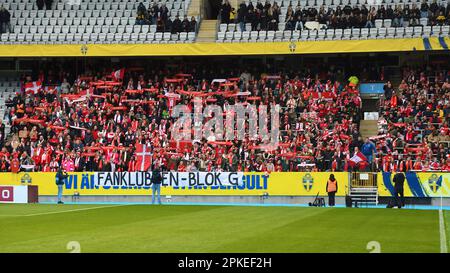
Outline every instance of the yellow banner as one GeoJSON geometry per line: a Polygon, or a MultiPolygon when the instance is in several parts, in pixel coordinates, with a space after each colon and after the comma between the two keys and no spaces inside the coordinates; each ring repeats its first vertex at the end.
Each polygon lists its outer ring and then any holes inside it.
{"type": "MultiPolygon", "coordinates": [[[[325,172],[274,172],[267,176],[263,173],[251,172],[244,173],[243,184],[239,186],[199,186],[187,187],[161,186],[161,193],[165,195],[235,195],[260,196],[264,194],[279,196],[314,196],[318,193],[326,196],[326,183],[330,174],[325,172]]],[[[450,173],[409,172],[405,174],[404,195],[408,197],[450,197],[450,173]]],[[[71,195],[77,192],[81,195],[146,195],[151,193],[151,189],[147,187],[124,188],[107,186],[103,187],[96,186],[99,175],[104,173],[85,172],[87,173],[70,173],[69,178],[66,183],[64,194],[71,195]]],[[[26,184],[39,185],[39,195],[54,195],[58,192],[55,183],[55,173],[35,173],[0,173],[0,185],[21,185],[26,184]]],[[[392,196],[394,192],[393,173],[378,173],[377,183],[379,196],[392,196]]],[[[348,173],[344,172],[333,173],[338,181],[338,189],[337,196],[345,196],[348,183],[348,173]]]]}
{"type": "MultiPolygon", "coordinates": [[[[365,40],[313,41],[283,42],[262,42],[240,43],[197,43],[175,44],[94,44],[78,45],[70,44],[60,45],[56,44],[48,45],[0,45],[0,57],[63,57],[76,56],[80,57],[111,56],[201,56],[228,55],[265,55],[304,54],[374,52],[384,52],[421,51],[425,50],[424,42],[422,38],[411,38],[409,39],[387,39],[365,40]]],[[[444,50],[437,37],[429,38],[431,48],[427,50],[444,50]]],[[[442,39],[449,46],[450,38],[442,39]]]]}
{"type": "MultiPolygon", "coordinates": [[[[409,197],[450,197],[450,173],[444,173],[422,172],[418,173],[414,172],[408,172],[404,174],[406,178],[404,185],[404,196],[409,197]]],[[[394,176],[394,173],[379,173],[377,181],[378,183],[378,192],[380,196],[392,196],[394,193],[394,184],[392,180],[394,176]]]]}
{"type": "MultiPolygon", "coordinates": [[[[270,195],[283,196],[305,196],[326,195],[326,184],[329,177],[330,173],[320,172],[313,172],[309,173],[301,172],[274,172],[267,176],[263,173],[244,173],[243,186],[179,187],[165,186],[161,187],[161,194],[166,195],[235,195],[260,196],[266,193],[270,195]]],[[[73,195],[76,191],[81,195],[147,195],[151,193],[151,188],[144,188],[96,187],[97,173],[87,172],[85,173],[69,173],[69,177],[65,186],[64,195],[73,195]]],[[[10,173],[0,173],[0,185],[15,185],[30,184],[39,186],[39,195],[57,195],[57,188],[55,182],[55,173],[47,173],[33,172],[16,174],[10,173]]],[[[337,196],[344,196],[346,188],[348,184],[348,173],[342,172],[335,172],[335,177],[338,182],[338,189],[337,196]]]]}

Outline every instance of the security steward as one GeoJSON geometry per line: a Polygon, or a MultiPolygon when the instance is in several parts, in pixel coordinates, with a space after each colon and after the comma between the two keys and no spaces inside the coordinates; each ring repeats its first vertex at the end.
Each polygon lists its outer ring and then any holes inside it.
{"type": "Polygon", "coordinates": [[[338,190],[338,186],[337,181],[334,176],[334,174],[330,174],[328,181],[327,180],[326,190],[328,194],[328,202],[330,207],[336,206],[335,205],[335,195],[338,190]]]}

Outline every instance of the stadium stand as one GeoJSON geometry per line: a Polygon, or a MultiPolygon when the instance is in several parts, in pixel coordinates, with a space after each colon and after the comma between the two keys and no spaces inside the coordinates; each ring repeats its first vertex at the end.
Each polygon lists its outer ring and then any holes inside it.
{"type": "MultiPolygon", "coordinates": [[[[94,0],[90,1],[82,0],[79,5],[70,5],[62,1],[54,1],[51,9],[39,9],[35,0],[12,0],[2,4],[11,13],[11,32],[3,33],[0,38],[0,43],[7,44],[68,44],[91,43],[98,44],[123,43],[189,43],[195,41],[196,31],[196,26],[185,29],[181,28],[177,29],[168,28],[158,29],[156,25],[151,25],[144,23],[139,19],[137,9],[140,2],[127,0],[109,1],[94,0]]],[[[142,2],[145,7],[156,5],[168,7],[164,18],[166,23],[175,20],[178,16],[183,19],[186,14],[191,0],[170,0],[158,2],[142,2]]],[[[190,26],[198,24],[199,18],[192,17],[189,21],[190,26]]]]}
{"type": "Polygon", "coordinates": [[[433,71],[427,72],[408,68],[404,70],[402,83],[395,89],[390,86],[385,85],[385,95],[380,107],[379,135],[373,139],[377,145],[378,154],[378,169],[385,171],[433,171],[450,167],[450,134],[449,125],[450,117],[449,98],[450,84],[447,71],[433,71]]]}
{"type": "Polygon", "coordinates": [[[253,1],[246,1],[240,4],[235,21],[221,18],[221,23],[218,29],[217,42],[265,42],[298,41],[337,40],[382,39],[389,38],[410,38],[449,37],[450,2],[444,1],[429,1],[421,3],[417,1],[383,1],[378,2],[362,0],[316,0],[305,0],[295,1],[285,0],[283,1],[266,1],[265,3],[253,1]]]}
{"type": "Polygon", "coordinates": [[[251,74],[246,71],[228,71],[227,83],[213,84],[214,75],[194,78],[187,74],[169,73],[159,78],[156,74],[129,72],[121,85],[112,82],[112,86],[97,86],[98,82],[111,77],[80,76],[71,84],[63,80],[64,74],[58,77],[40,74],[39,78],[43,78],[43,86],[26,76],[23,86],[31,86],[29,90],[19,92],[13,97],[5,98],[6,109],[5,122],[11,125],[11,131],[2,143],[0,171],[9,171],[9,161],[18,156],[22,165],[37,171],[54,171],[59,164],[69,171],[104,170],[106,162],[112,162],[115,170],[136,170],[135,144],[151,142],[152,162],[161,162],[171,170],[286,171],[313,170],[346,170],[350,168],[348,160],[354,149],[352,139],[360,139],[359,125],[361,99],[355,86],[334,80],[336,72],[327,72],[316,80],[307,73],[292,77],[282,72],[272,75],[251,74]],[[223,106],[239,102],[253,102],[269,105],[275,102],[281,104],[280,123],[281,133],[279,146],[274,151],[268,152],[261,149],[259,145],[264,144],[261,139],[229,142],[224,143],[203,139],[202,143],[195,143],[191,141],[177,142],[173,140],[169,128],[174,120],[168,116],[174,104],[181,102],[191,104],[195,89],[203,93],[218,91],[215,95],[208,96],[204,103],[220,101],[223,106]]]}

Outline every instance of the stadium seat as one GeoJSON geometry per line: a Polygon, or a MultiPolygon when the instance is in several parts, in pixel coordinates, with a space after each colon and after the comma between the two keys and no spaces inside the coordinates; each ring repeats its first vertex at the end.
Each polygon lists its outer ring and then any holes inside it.
{"type": "Polygon", "coordinates": [[[387,33],[386,38],[395,38],[396,36],[396,28],[392,27],[388,27],[390,28],[387,28],[387,33]]]}
{"type": "Polygon", "coordinates": [[[445,25],[441,27],[441,35],[439,36],[444,37],[448,37],[450,33],[450,27],[449,25],[445,25]]]}
{"type": "Polygon", "coordinates": [[[342,40],[349,40],[351,37],[351,31],[353,30],[349,29],[344,29],[343,32],[342,40]]]}
{"type": "Polygon", "coordinates": [[[362,28],[361,31],[360,35],[360,39],[367,39],[369,35],[369,29],[367,28],[362,28]]]}
{"type": "Polygon", "coordinates": [[[387,29],[383,27],[378,29],[378,34],[377,39],[382,39],[386,38],[387,30],[387,29]]]}
{"type": "Polygon", "coordinates": [[[360,35],[361,29],[357,28],[353,28],[352,30],[352,34],[351,39],[354,40],[358,40],[360,39],[360,35]]]}
{"type": "Polygon", "coordinates": [[[242,38],[242,32],[240,31],[236,31],[238,32],[234,32],[233,39],[233,41],[240,42],[242,38]]]}

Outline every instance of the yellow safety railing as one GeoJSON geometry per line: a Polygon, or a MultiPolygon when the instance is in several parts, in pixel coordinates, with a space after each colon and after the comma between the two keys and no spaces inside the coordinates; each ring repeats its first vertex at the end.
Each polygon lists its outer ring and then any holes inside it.
{"type": "Polygon", "coordinates": [[[349,173],[350,178],[349,176],[350,186],[351,188],[364,187],[377,187],[377,173],[375,172],[355,172],[353,173],[349,173]]]}

